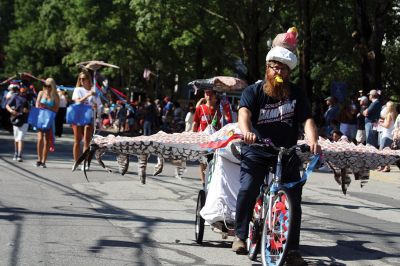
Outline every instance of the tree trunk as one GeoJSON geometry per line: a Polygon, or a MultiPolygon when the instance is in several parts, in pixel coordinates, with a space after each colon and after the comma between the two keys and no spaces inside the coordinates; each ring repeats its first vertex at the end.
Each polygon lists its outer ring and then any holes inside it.
{"type": "Polygon", "coordinates": [[[260,70],[259,55],[259,48],[258,50],[259,36],[257,30],[251,30],[251,36],[249,36],[244,40],[243,49],[244,47],[244,52],[245,62],[247,62],[248,70],[247,80],[248,84],[251,84],[263,77],[260,77],[260,73],[259,68],[260,70]]]}
{"type": "Polygon", "coordinates": [[[311,69],[310,62],[311,33],[310,26],[310,12],[309,0],[299,0],[298,3],[299,5],[300,19],[303,31],[302,32],[302,48],[299,52],[300,70],[300,80],[301,88],[306,92],[310,99],[312,99],[313,93],[312,86],[312,82],[310,74],[311,69]]]}
{"type": "Polygon", "coordinates": [[[355,49],[359,54],[361,61],[361,73],[363,89],[367,90],[376,89],[382,89],[382,70],[383,58],[381,50],[385,31],[385,20],[387,16],[387,12],[391,5],[391,0],[380,0],[375,2],[375,6],[372,9],[373,13],[368,15],[367,0],[356,0],[355,8],[356,16],[356,25],[357,31],[353,33],[354,42],[356,42],[355,49]]]}
{"type": "Polygon", "coordinates": [[[258,10],[257,2],[253,2],[246,16],[247,22],[248,27],[243,36],[242,43],[242,47],[244,55],[244,60],[248,68],[247,81],[250,85],[264,76],[260,76],[260,66],[259,57],[260,59],[259,50],[259,43],[261,34],[261,30],[259,24],[260,14],[258,10]]]}

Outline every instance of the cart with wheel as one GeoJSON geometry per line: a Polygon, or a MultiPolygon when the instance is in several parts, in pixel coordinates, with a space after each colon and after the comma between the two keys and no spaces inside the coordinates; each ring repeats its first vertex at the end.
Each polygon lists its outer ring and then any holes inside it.
{"type": "Polygon", "coordinates": [[[234,236],[235,209],[238,189],[240,185],[240,167],[239,160],[231,153],[231,149],[235,149],[235,144],[232,144],[224,150],[216,150],[213,160],[208,163],[206,171],[206,183],[205,188],[199,191],[197,199],[195,223],[195,239],[198,244],[202,244],[204,234],[205,226],[209,225],[212,231],[221,234],[223,240],[230,236],[234,236]]]}

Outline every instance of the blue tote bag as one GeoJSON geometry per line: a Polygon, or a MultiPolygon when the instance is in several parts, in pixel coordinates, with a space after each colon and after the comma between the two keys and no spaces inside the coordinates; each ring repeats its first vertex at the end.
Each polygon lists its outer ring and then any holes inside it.
{"type": "Polygon", "coordinates": [[[28,123],[39,130],[47,131],[48,130],[52,127],[55,119],[56,114],[55,112],[48,109],[32,107],[29,113],[28,119],[28,123]]]}
{"type": "Polygon", "coordinates": [[[81,104],[72,104],[67,108],[66,119],[66,123],[68,124],[72,124],[80,126],[89,125],[93,123],[93,110],[91,105],[81,104]]]}

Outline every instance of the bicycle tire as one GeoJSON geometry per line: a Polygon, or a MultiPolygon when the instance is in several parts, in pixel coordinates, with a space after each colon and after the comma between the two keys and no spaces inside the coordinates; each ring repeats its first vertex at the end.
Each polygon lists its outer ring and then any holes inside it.
{"type": "Polygon", "coordinates": [[[269,190],[264,200],[265,215],[263,223],[263,229],[261,239],[261,250],[262,264],[267,265],[280,266],[284,263],[287,252],[287,244],[290,239],[290,230],[292,222],[292,204],[291,199],[285,188],[282,188],[277,191],[270,201],[269,200],[269,190]],[[271,212],[271,219],[269,219],[268,206],[269,202],[272,203],[271,212]],[[269,224],[269,220],[271,220],[271,227],[269,224]]]}
{"type": "Polygon", "coordinates": [[[196,243],[200,244],[201,245],[203,241],[204,231],[204,224],[205,222],[203,218],[201,217],[200,212],[203,207],[205,204],[206,195],[204,190],[200,190],[198,194],[197,201],[196,209],[195,228],[195,235],[196,243]]]}
{"type": "Polygon", "coordinates": [[[248,258],[253,261],[256,260],[260,247],[260,243],[261,229],[262,223],[261,219],[262,211],[262,197],[258,197],[256,201],[256,203],[253,209],[253,215],[251,220],[249,224],[248,232],[248,236],[246,242],[246,246],[248,254],[248,258]]]}

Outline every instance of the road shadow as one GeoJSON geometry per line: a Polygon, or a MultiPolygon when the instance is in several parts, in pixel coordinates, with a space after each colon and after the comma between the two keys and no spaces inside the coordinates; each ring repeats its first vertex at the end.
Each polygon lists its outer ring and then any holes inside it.
{"type": "Polygon", "coordinates": [[[392,258],[399,258],[398,254],[391,254],[374,249],[369,248],[364,245],[368,244],[373,242],[367,241],[362,241],[352,240],[348,241],[344,240],[337,240],[335,246],[327,246],[327,247],[307,245],[301,245],[301,249],[304,255],[309,256],[316,257],[316,259],[311,258],[306,260],[312,265],[347,265],[337,261],[352,262],[363,261],[368,260],[369,262],[373,261],[382,262],[382,260],[392,258]],[[321,257],[321,259],[317,258],[321,257]]]}
{"type": "Polygon", "coordinates": [[[350,205],[333,203],[321,202],[316,202],[304,201],[303,199],[302,204],[302,205],[317,206],[324,206],[337,207],[341,207],[352,210],[357,209],[367,209],[377,211],[395,210],[399,210],[400,212],[400,208],[398,207],[386,207],[388,206],[382,207],[373,206],[361,205],[350,205]]]}

